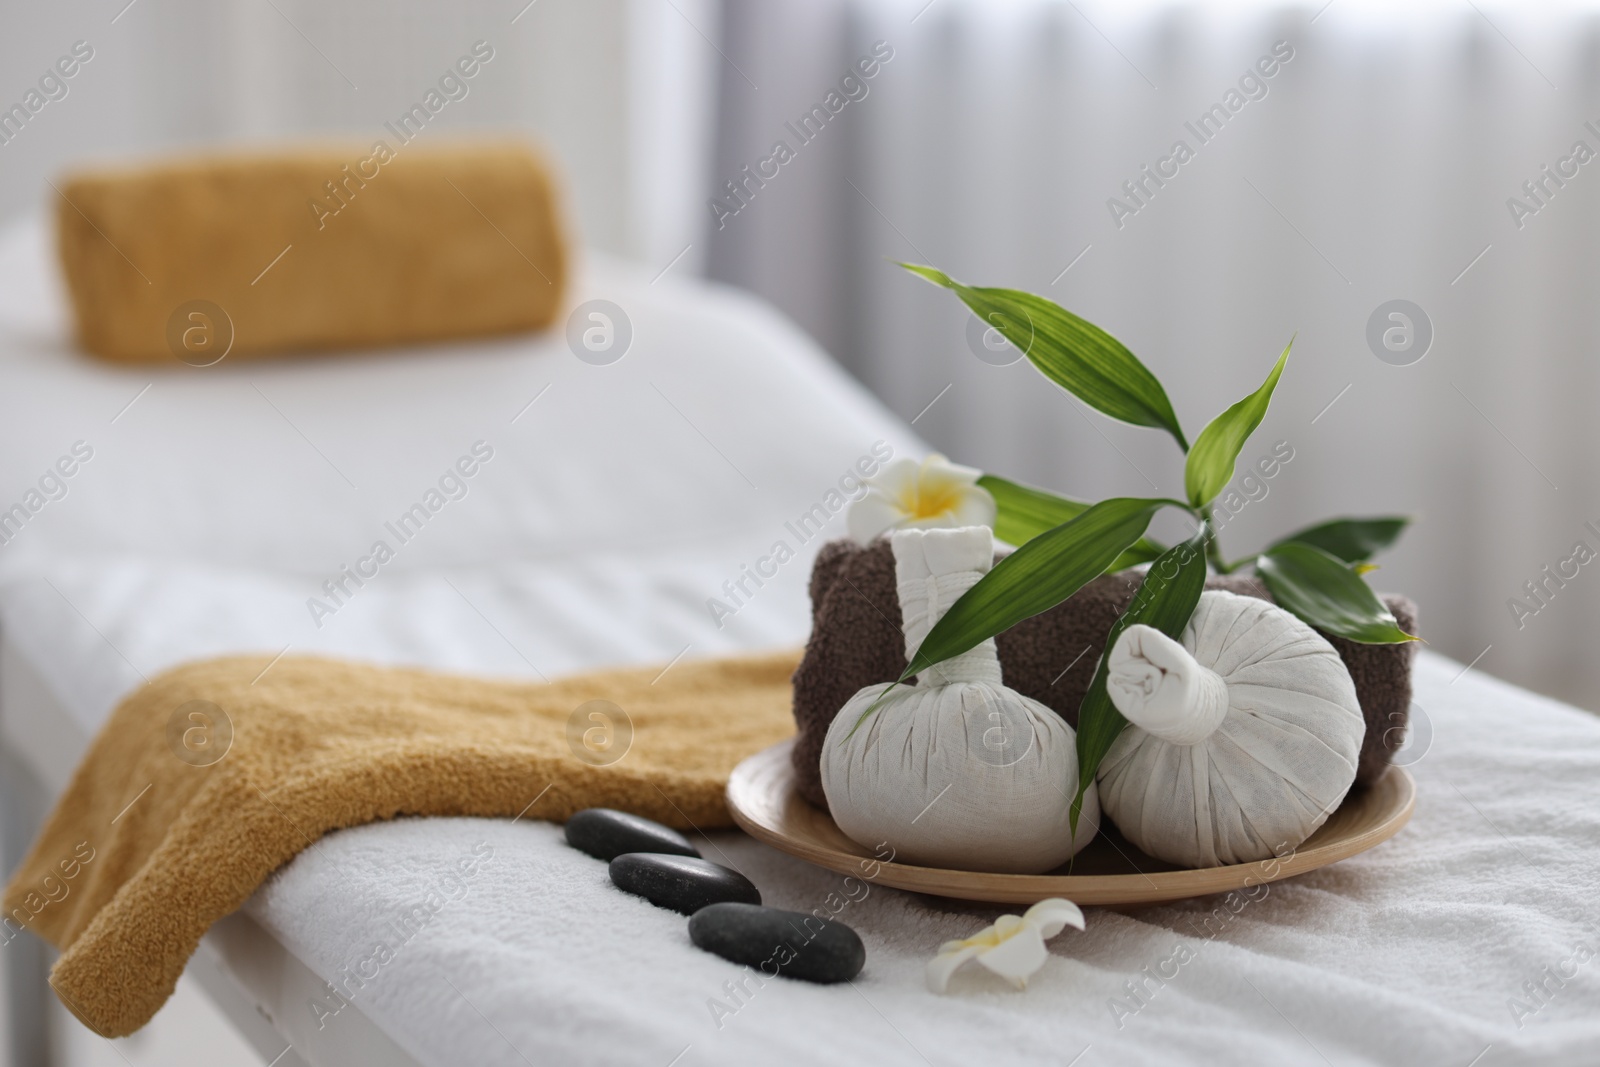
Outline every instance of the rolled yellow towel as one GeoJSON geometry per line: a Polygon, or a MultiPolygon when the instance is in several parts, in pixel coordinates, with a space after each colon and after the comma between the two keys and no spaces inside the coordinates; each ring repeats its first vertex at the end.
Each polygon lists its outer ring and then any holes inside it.
{"type": "Polygon", "coordinates": [[[559,311],[567,260],[557,196],[550,170],[528,145],[515,141],[438,146],[391,146],[382,140],[365,149],[321,146],[269,153],[186,159],[138,168],[78,173],[57,184],[58,240],[80,342],[92,354],[118,362],[208,364],[220,359],[301,349],[334,349],[508,333],[547,327],[559,311]]]}

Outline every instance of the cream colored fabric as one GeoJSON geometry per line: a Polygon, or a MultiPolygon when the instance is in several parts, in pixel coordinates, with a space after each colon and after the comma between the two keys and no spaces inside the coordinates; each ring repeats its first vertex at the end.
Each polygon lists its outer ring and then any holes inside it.
{"type": "MultiPolygon", "coordinates": [[[[900,861],[927,866],[1018,873],[1041,873],[1058,867],[1093,836],[1099,823],[1095,788],[1087,793],[1075,842],[1069,827],[1069,810],[1078,775],[1074,731],[1052,710],[1004,686],[993,639],[924,672],[915,685],[896,688],[857,729],[861,716],[884,691],[878,684],[860,690],[833,719],[822,753],[822,780],[833,818],[849,837],[871,848],[887,842],[900,861]]],[[[901,530],[891,535],[908,660],[940,617],[993,565],[993,541],[987,526],[947,530],[901,530]]]]}
{"type": "Polygon", "coordinates": [[[1113,703],[1128,721],[1160,739],[1178,745],[1193,745],[1210,736],[1225,718],[1228,708],[1228,686],[1216,672],[1200,664],[1183,646],[1152,627],[1138,624],[1129,627],[1116,641],[1108,661],[1107,689],[1113,703]]]}
{"type": "Polygon", "coordinates": [[[1332,645],[1296,617],[1267,602],[1221,592],[1205,592],[1179,644],[1149,626],[1131,625],[1113,646],[1108,662],[1108,695],[1129,722],[1097,771],[1103,809],[1126,838],[1151,856],[1191,868],[1261,860],[1300,845],[1341,802],[1353,782],[1365,724],[1348,671],[1332,645]]]}

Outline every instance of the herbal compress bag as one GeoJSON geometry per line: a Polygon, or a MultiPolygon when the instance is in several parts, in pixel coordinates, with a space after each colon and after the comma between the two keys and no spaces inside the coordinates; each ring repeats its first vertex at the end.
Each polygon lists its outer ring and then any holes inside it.
{"type": "Polygon", "coordinates": [[[1223,592],[1204,592],[1179,642],[1146,625],[1129,625],[1108,653],[1108,696],[1129,722],[1098,769],[1101,806],[1127,839],[1151,856],[1187,867],[1200,868],[1262,860],[1300,845],[1337,807],[1353,784],[1366,725],[1349,672],[1334,647],[1297,617],[1264,601],[1223,592]]]}
{"type": "MultiPolygon", "coordinates": [[[[1075,839],[1068,818],[1078,776],[1075,732],[1053,711],[1005,686],[993,639],[924,671],[913,684],[884,693],[886,685],[871,685],[858,691],[835,716],[822,749],[822,783],[833,818],[846,835],[868,848],[888,843],[900,861],[925,866],[1016,873],[1041,873],[1059,867],[1097,832],[1099,807],[1094,786],[1086,793],[1075,839]]],[[[993,564],[993,540],[987,526],[900,531],[891,536],[907,658],[914,654],[934,624],[993,564]]]]}

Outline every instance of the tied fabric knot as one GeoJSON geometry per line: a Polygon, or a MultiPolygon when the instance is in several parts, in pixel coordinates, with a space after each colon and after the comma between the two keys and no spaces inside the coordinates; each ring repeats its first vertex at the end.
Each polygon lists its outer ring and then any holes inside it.
{"type": "Polygon", "coordinates": [[[1116,708],[1134,725],[1167,742],[1183,746],[1196,745],[1212,735],[1227,716],[1229,704],[1227,684],[1215,671],[1199,663],[1183,645],[1150,626],[1135,624],[1127,628],[1114,644],[1108,659],[1107,690],[1116,708]]]}
{"type": "MultiPolygon", "coordinates": [[[[946,574],[930,574],[901,582],[899,592],[903,607],[906,659],[911,662],[934,625],[983,575],[977,569],[946,574]]],[[[999,686],[1003,678],[994,639],[988,639],[969,650],[920,672],[918,685],[923,687],[963,682],[983,682],[999,686]]]]}

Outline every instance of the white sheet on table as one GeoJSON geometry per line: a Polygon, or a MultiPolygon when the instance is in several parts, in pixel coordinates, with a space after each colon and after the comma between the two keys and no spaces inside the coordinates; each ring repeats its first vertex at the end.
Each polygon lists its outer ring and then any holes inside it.
{"type": "MultiPolygon", "coordinates": [[[[926,992],[921,968],[943,940],[968,935],[992,920],[992,910],[877,888],[839,914],[867,943],[868,965],[852,987],[773,980],[741,1006],[723,989],[741,970],[690,946],[684,919],[612,888],[604,865],[566,847],[550,824],[477,820],[407,820],[344,831],[299,858],[258,893],[248,911],[322,974],[333,978],[396,937],[389,921],[443,883],[444,871],[481,841],[494,847],[494,859],[354,999],[429,1064],[666,1064],[688,1047],[679,1064],[814,1063],[924,1064],[1431,1064],[1484,1065],[1591,1062],[1600,1039],[1600,957],[1589,961],[1542,1005],[1522,988],[1569,959],[1580,942],[1600,950],[1592,891],[1600,879],[1600,725],[1592,716],[1472,673],[1451,685],[1460,667],[1426,652],[1419,661],[1417,695],[1436,731],[1431,749],[1414,769],[1421,788],[1416,817],[1397,838],[1361,856],[1269,888],[1232,917],[1203,924],[1226,900],[1218,897],[1126,913],[1089,908],[1087,932],[1067,931],[1051,943],[1051,959],[1022,994],[983,972],[961,976],[945,998],[926,992]],[[1142,968],[1156,969],[1182,945],[1194,956],[1133,1015],[1112,1012],[1142,968]],[[1516,1026],[1512,998],[1539,1009],[1516,1026]],[[712,998],[737,1011],[714,1020],[712,998]]],[[[836,907],[843,879],[734,834],[717,834],[704,852],[749,874],[771,905],[803,911],[836,907]]]]}
{"type": "Polygon", "coordinates": [[[654,282],[625,264],[598,260],[575,280],[573,302],[604,296],[624,309],[634,330],[628,354],[610,366],[591,366],[574,358],[559,327],[538,335],[320,358],[120,370],[72,351],[40,228],[26,223],[0,234],[0,503],[14,503],[74,440],[87,440],[96,454],[71,481],[68,498],[48,505],[0,555],[6,558],[47,546],[56,552],[117,550],[150,557],[325,574],[353,560],[480,438],[497,448],[463,501],[450,504],[386,571],[562,559],[593,552],[650,551],[742,539],[761,552],[882,437],[903,454],[915,437],[778,314],[735,291],[664,277],[654,282]]]}

